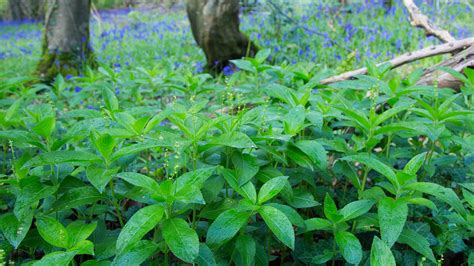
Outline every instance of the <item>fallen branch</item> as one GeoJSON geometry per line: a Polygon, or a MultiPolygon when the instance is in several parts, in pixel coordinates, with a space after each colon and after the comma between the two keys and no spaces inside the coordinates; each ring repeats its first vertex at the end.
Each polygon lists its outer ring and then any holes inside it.
{"type": "Polygon", "coordinates": [[[403,0],[403,3],[409,13],[410,17],[409,19],[411,24],[416,27],[424,29],[427,36],[434,36],[439,39],[445,43],[452,42],[456,40],[448,31],[440,28],[430,22],[428,17],[422,13],[416,5],[413,0],[403,0]]]}
{"type": "MultiPolygon", "coordinates": [[[[409,52],[395,58],[389,61],[378,64],[378,66],[389,63],[392,69],[411,62],[430,57],[443,54],[459,52],[466,49],[467,47],[474,46],[474,37],[434,46],[429,47],[419,50],[413,52],[409,52]]],[[[320,81],[320,84],[325,85],[336,82],[350,79],[358,75],[362,75],[367,73],[367,67],[343,73],[339,75],[324,79],[320,81]]]]}
{"type": "Polygon", "coordinates": [[[464,69],[469,68],[474,68],[474,44],[468,48],[456,54],[449,59],[435,66],[426,69],[423,76],[417,83],[421,85],[432,85],[436,83],[438,87],[447,88],[452,88],[457,90],[462,86],[462,82],[448,73],[439,70],[439,67],[447,67],[461,73],[464,69]]]}

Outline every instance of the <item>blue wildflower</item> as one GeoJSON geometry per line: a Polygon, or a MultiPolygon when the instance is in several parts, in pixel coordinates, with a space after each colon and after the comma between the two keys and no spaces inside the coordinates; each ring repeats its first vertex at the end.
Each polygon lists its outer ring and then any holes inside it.
{"type": "Polygon", "coordinates": [[[223,68],[223,72],[225,76],[229,76],[233,74],[234,73],[234,69],[233,71],[232,67],[228,66],[226,66],[223,68]]]}
{"type": "Polygon", "coordinates": [[[74,90],[77,94],[78,93],[82,91],[82,88],[78,86],[76,86],[74,90]]]}

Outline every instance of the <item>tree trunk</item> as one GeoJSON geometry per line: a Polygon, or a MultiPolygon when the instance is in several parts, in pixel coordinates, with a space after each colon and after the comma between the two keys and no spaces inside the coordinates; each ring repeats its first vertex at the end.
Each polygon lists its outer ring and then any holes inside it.
{"type": "Polygon", "coordinates": [[[95,66],[95,59],[92,52],[89,41],[90,0],[48,0],[47,10],[45,24],[45,30],[43,44],[42,58],[38,66],[37,71],[41,78],[48,80],[52,80],[59,74],[66,75],[68,74],[77,75],[86,64],[95,66]]]}
{"type": "Polygon", "coordinates": [[[33,19],[37,20],[42,18],[44,15],[44,6],[45,0],[8,0],[8,5],[10,13],[10,19],[14,20],[33,19]]]}
{"type": "Polygon", "coordinates": [[[187,0],[187,12],[194,38],[196,42],[203,50],[206,56],[207,62],[207,69],[214,73],[222,71],[224,67],[229,65],[229,60],[235,59],[239,59],[245,56],[254,56],[258,49],[239,29],[239,0],[187,0]]]}

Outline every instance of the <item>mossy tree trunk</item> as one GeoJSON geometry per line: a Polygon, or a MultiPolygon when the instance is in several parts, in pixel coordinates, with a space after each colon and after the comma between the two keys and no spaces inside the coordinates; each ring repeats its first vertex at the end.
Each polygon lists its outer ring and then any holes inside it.
{"type": "Polygon", "coordinates": [[[207,69],[212,72],[218,72],[222,71],[224,67],[229,65],[229,60],[235,59],[239,59],[245,56],[254,56],[258,49],[239,29],[239,0],[187,0],[187,12],[194,38],[200,48],[202,48],[206,56],[207,62],[207,69]]]}
{"type": "Polygon", "coordinates": [[[69,74],[76,75],[87,65],[95,66],[96,62],[90,45],[89,38],[90,0],[48,0],[46,17],[45,22],[45,29],[42,52],[42,57],[38,66],[37,71],[41,78],[48,80],[52,80],[59,74],[65,75],[69,74]]]}

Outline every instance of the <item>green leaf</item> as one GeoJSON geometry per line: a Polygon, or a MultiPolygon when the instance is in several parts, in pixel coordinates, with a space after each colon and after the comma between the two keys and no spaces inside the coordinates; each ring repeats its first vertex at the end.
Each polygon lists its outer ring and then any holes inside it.
{"type": "Polygon", "coordinates": [[[92,165],[86,168],[86,174],[87,178],[94,187],[101,193],[103,193],[105,188],[110,181],[120,168],[109,169],[105,169],[96,165],[92,165]]]}
{"type": "Polygon", "coordinates": [[[149,133],[155,126],[159,124],[170,115],[171,111],[171,109],[165,109],[152,117],[150,120],[148,120],[143,132],[145,134],[149,133]]]}
{"type": "Polygon", "coordinates": [[[248,212],[240,212],[235,209],[231,209],[224,212],[219,215],[216,219],[210,226],[207,233],[206,241],[209,246],[214,247],[218,247],[222,245],[234,237],[240,229],[243,226],[247,223],[249,218],[251,214],[248,212]]]}
{"type": "Polygon", "coordinates": [[[32,130],[36,133],[42,137],[46,139],[47,138],[50,136],[54,129],[56,124],[56,120],[55,117],[46,117],[33,127],[32,130]]]}
{"type": "Polygon", "coordinates": [[[69,249],[67,250],[70,251],[76,251],[76,254],[81,254],[94,255],[94,245],[92,242],[92,241],[87,240],[83,240],[77,243],[69,249]]]}
{"type": "Polygon", "coordinates": [[[387,178],[395,187],[399,186],[397,178],[395,173],[392,169],[392,168],[383,163],[377,159],[375,157],[364,154],[360,154],[356,155],[348,156],[342,158],[342,160],[355,161],[360,162],[366,165],[372,169],[378,172],[387,178]]]}
{"type": "Polygon", "coordinates": [[[36,218],[36,226],[40,235],[45,241],[54,246],[64,248],[69,248],[69,235],[65,227],[59,222],[51,217],[45,216],[41,216],[36,218]]]}
{"type": "Polygon", "coordinates": [[[342,221],[348,221],[358,217],[366,213],[371,209],[375,202],[371,200],[358,200],[360,201],[355,201],[348,204],[342,208],[339,212],[343,217],[342,221]]]}
{"type": "Polygon", "coordinates": [[[338,213],[337,207],[334,201],[329,195],[330,194],[326,193],[324,203],[323,210],[326,218],[335,223],[339,221],[344,217],[338,213]]]}
{"type": "Polygon", "coordinates": [[[326,170],[327,166],[327,154],[324,148],[321,144],[316,141],[312,140],[301,140],[303,141],[299,141],[294,145],[297,147],[307,155],[312,161],[317,168],[322,170],[326,170]]]}
{"type": "Polygon", "coordinates": [[[115,152],[112,156],[111,162],[112,161],[114,161],[127,155],[133,154],[141,152],[145,150],[148,150],[160,147],[171,147],[175,141],[171,141],[167,139],[162,139],[164,140],[154,140],[152,141],[150,140],[124,147],[115,152]]]}
{"type": "Polygon", "coordinates": [[[103,96],[106,108],[110,110],[110,111],[114,111],[118,110],[119,106],[119,104],[116,96],[109,88],[103,87],[102,93],[102,97],[103,96]]]}
{"type": "Polygon", "coordinates": [[[392,253],[390,249],[385,242],[381,240],[376,236],[375,236],[372,244],[370,258],[370,265],[373,266],[396,266],[395,258],[394,258],[392,253]]]}
{"type": "Polygon", "coordinates": [[[14,248],[17,249],[25,237],[29,230],[31,226],[33,217],[33,212],[30,212],[23,217],[20,221],[16,218],[14,214],[10,212],[5,214],[0,217],[0,230],[3,235],[14,248]]]}
{"type": "Polygon", "coordinates": [[[195,261],[195,263],[199,266],[215,266],[217,265],[215,259],[214,260],[214,255],[210,248],[205,244],[201,243],[199,246],[199,252],[198,256],[195,261]]]}
{"type": "Polygon", "coordinates": [[[258,166],[256,158],[248,154],[242,154],[239,152],[234,152],[231,158],[234,166],[237,178],[238,178],[239,186],[241,186],[247,183],[248,182],[256,175],[259,170],[259,166],[258,166]]]}
{"type": "Polygon", "coordinates": [[[97,222],[95,222],[87,224],[82,221],[75,221],[66,226],[66,231],[68,232],[69,238],[69,247],[73,247],[75,246],[80,242],[85,240],[90,236],[97,226],[97,222]]]}
{"type": "Polygon", "coordinates": [[[97,190],[90,186],[81,187],[73,188],[69,190],[58,199],[55,203],[53,207],[55,210],[59,210],[75,208],[88,204],[93,204],[99,200],[104,198],[97,190]]]}
{"type": "Polygon", "coordinates": [[[277,203],[269,203],[268,206],[271,206],[277,209],[286,215],[287,217],[293,225],[304,228],[305,226],[305,222],[303,218],[301,216],[296,210],[289,206],[277,203]]]}
{"type": "Polygon", "coordinates": [[[236,241],[235,248],[240,256],[241,260],[242,263],[236,263],[237,265],[252,266],[255,257],[256,249],[256,245],[255,240],[251,237],[247,235],[242,235],[238,236],[236,241]]]}
{"type": "Polygon", "coordinates": [[[53,252],[46,255],[40,260],[33,263],[33,266],[42,266],[61,265],[69,265],[69,264],[77,253],[77,251],[65,251],[67,252],[61,251],[56,251],[58,252],[53,252]]]}
{"type": "Polygon", "coordinates": [[[356,123],[363,129],[368,132],[369,130],[370,132],[371,125],[367,117],[361,112],[357,110],[341,107],[335,106],[336,109],[338,109],[343,112],[345,116],[346,116],[351,120],[356,123]]]}
{"type": "Polygon", "coordinates": [[[235,65],[240,69],[248,71],[255,74],[257,73],[257,71],[255,67],[249,61],[241,59],[237,59],[239,60],[230,60],[230,62],[231,62],[235,65]]]}
{"type": "Polygon", "coordinates": [[[443,187],[443,186],[434,183],[424,182],[416,182],[407,185],[406,184],[404,188],[408,190],[413,190],[425,193],[433,196],[440,200],[445,202],[453,207],[458,213],[462,215],[466,214],[466,211],[460,199],[452,189],[443,187]]]}
{"type": "Polygon", "coordinates": [[[240,132],[232,132],[228,133],[225,133],[216,137],[212,139],[210,143],[212,144],[230,147],[243,149],[246,148],[256,148],[256,146],[254,142],[245,134],[240,132]]]}
{"type": "Polygon", "coordinates": [[[163,217],[164,211],[163,207],[160,205],[152,205],[143,208],[137,211],[129,220],[121,231],[117,239],[116,248],[119,253],[121,253],[128,247],[140,241],[144,235],[145,235],[157,225],[163,217]]]}
{"type": "Polygon", "coordinates": [[[206,180],[215,172],[216,167],[204,167],[206,168],[201,168],[194,171],[188,172],[184,174],[177,178],[175,182],[176,184],[176,190],[179,191],[184,188],[190,186],[194,186],[200,189],[203,185],[206,180]]]}
{"type": "Polygon", "coordinates": [[[179,218],[172,218],[164,221],[162,225],[162,230],[163,237],[166,243],[175,256],[182,260],[186,262],[191,263],[195,260],[198,255],[199,251],[199,239],[197,233],[193,229],[189,227],[188,223],[184,220],[179,218]]]}
{"type": "Polygon", "coordinates": [[[258,199],[257,203],[260,204],[260,205],[276,196],[284,187],[287,182],[288,176],[279,176],[281,177],[277,177],[273,178],[265,183],[261,188],[258,195],[258,199]]]}
{"type": "Polygon", "coordinates": [[[280,241],[291,249],[294,250],[295,237],[292,225],[288,218],[286,217],[284,213],[273,207],[267,205],[261,207],[258,211],[267,225],[270,229],[280,241]]]}
{"type": "Polygon", "coordinates": [[[54,195],[57,190],[59,186],[58,185],[54,186],[46,186],[37,181],[30,181],[24,186],[18,194],[13,211],[16,217],[21,221],[25,216],[29,216],[31,211],[33,211],[32,206],[36,206],[37,202],[41,199],[54,195]]]}
{"type": "Polygon", "coordinates": [[[149,191],[153,194],[159,194],[160,188],[159,184],[153,179],[145,175],[133,172],[123,172],[118,174],[118,177],[135,186],[143,188],[149,191]]]}
{"type": "Polygon", "coordinates": [[[332,230],[333,226],[332,227],[333,224],[328,220],[320,218],[311,218],[307,220],[305,220],[305,224],[306,232],[308,232],[318,230],[324,230],[329,231],[327,230],[332,230]]]}
{"type": "Polygon", "coordinates": [[[252,182],[248,182],[244,185],[243,186],[239,186],[236,178],[232,171],[228,169],[221,169],[220,171],[226,181],[232,188],[234,190],[240,195],[249,200],[255,203],[257,199],[257,196],[255,188],[252,182]]]}
{"type": "Polygon", "coordinates": [[[262,63],[269,57],[271,53],[271,49],[267,49],[269,48],[258,51],[256,55],[255,56],[255,60],[256,58],[257,62],[261,64],[262,63]]]}
{"type": "Polygon", "coordinates": [[[336,242],[340,249],[342,255],[347,262],[353,264],[358,265],[362,258],[362,248],[360,243],[357,237],[349,232],[343,231],[339,231],[335,233],[335,238],[336,242]]]}
{"type": "Polygon", "coordinates": [[[20,107],[21,107],[24,102],[24,98],[18,98],[7,110],[5,114],[4,118],[6,121],[10,121],[17,113],[20,107]]]}
{"type": "Polygon", "coordinates": [[[287,134],[291,135],[295,135],[304,128],[305,114],[305,108],[301,105],[297,105],[299,106],[294,107],[288,111],[283,120],[284,132],[287,134]]]}
{"type": "Polygon", "coordinates": [[[403,230],[407,217],[408,213],[408,207],[406,202],[400,199],[396,200],[389,197],[387,197],[379,201],[378,208],[378,215],[381,234],[381,237],[388,245],[390,247],[396,242],[399,236],[403,230]]]}
{"type": "Polygon", "coordinates": [[[397,241],[398,242],[404,244],[406,244],[412,248],[419,253],[423,255],[433,262],[433,263],[437,263],[437,262],[430,247],[430,245],[427,239],[423,236],[412,230],[406,227],[400,235],[397,241]]]}
{"type": "Polygon", "coordinates": [[[403,170],[405,172],[414,176],[421,167],[424,161],[426,156],[426,152],[424,152],[413,157],[405,166],[403,170]]]}
{"type": "Polygon", "coordinates": [[[158,245],[151,241],[146,240],[142,240],[135,243],[132,243],[129,248],[125,251],[117,255],[114,259],[111,265],[118,266],[126,265],[129,266],[139,266],[144,262],[158,250],[158,245]]]}
{"type": "Polygon", "coordinates": [[[40,154],[29,161],[21,168],[27,168],[46,165],[51,165],[65,163],[74,163],[79,164],[88,163],[96,161],[100,161],[101,159],[100,157],[92,153],[81,151],[76,151],[65,150],[61,151],[54,151],[40,154]]]}
{"type": "Polygon", "coordinates": [[[116,144],[115,138],[109,134],[108,133],[100,134],[96,133],[95,131],[91,131],[91,138],[94,145],[101,155],[107,160],[108,160],[113,151],[116,144]]]}

